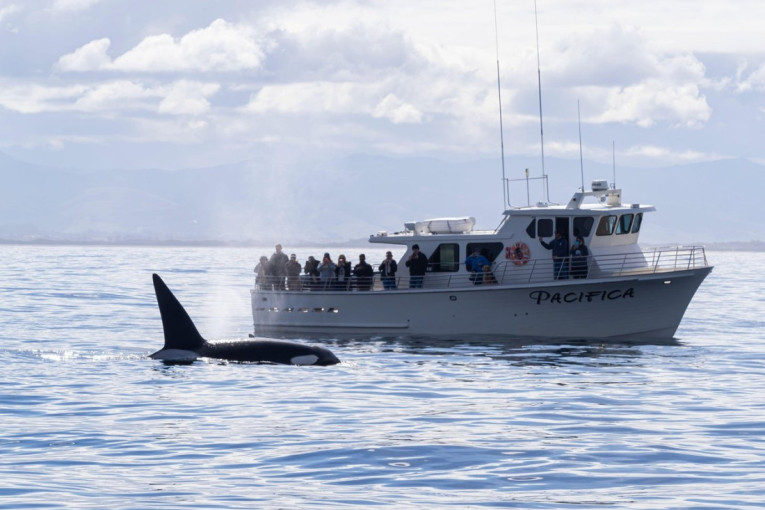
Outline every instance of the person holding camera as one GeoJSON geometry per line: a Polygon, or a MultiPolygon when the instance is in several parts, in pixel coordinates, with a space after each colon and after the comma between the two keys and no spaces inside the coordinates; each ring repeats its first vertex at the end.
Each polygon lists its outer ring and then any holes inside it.
{"type": "Polygon", "coordinates": [[[421,288],[423,285],[424,276],[427,270],[428,264],[428,258],[420,250],[418,244],[414,244],[412,247],[412,253],[405,264],[409,269],[410,276],[409,285],[410,288],[421,288]]]}

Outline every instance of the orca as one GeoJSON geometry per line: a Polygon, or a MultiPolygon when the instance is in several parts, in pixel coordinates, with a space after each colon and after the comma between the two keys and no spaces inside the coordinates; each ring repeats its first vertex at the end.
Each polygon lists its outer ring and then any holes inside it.
{"type": "Polygon", "coordinates": [[[267,339],[209,343],[201,336],[189,315],[158,274],[153,274],[153,283],[162,321],[164,334],[164,348],[150,355],[150,358],[174,364],[188,364],[200,357],[220,359],[238,362],[250,362],[301,365],[316,365],[327,366],[336,364],[341,361],[329,350],[323,347],[306,345],[294,342],[267,339]]]}

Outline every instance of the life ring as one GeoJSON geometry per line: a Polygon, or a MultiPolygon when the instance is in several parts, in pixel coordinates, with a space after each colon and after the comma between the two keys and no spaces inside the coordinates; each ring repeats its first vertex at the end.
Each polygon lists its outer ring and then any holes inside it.
{"type": "Polygon", "coordinates": [[[514,264],[519,266],[527,264],[531,257],[530,251],[527,245],[521,242],[518,242],[511,246],[506,247],[506,253],[505,255],[506,259],[512,260],[514,264]]]}

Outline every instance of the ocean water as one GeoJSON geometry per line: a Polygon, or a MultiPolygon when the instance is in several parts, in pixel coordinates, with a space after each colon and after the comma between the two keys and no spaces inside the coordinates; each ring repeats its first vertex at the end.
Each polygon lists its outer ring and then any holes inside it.
{"type": "MultiPolygon", "coordinates": [[[[162,328],[150,278],[157,271],[188,310],[201,332],[209,339],[246,338],[251,329],[249,294],[256,259],[271,249],[20,246],[0,245],[0,509],[379,508],[522,508],[761,509],[765,496],[765,253],[708,252],[715,269],[695,297],[673,342],[624,344],[589,341],[549,344],[455,342],[432,345],[412,338],[324,342],[343,362],[333,367],[302,367],[198,361],[188,366],[167,366],[145,357],[162,346],[162,328]]],[[[382,252],[366,248],[343,250],[352,258],[365,249],[369,260],[379,260],[382,252]]],[[[325,250],[297,250],[300,259],[325,250]]]]}

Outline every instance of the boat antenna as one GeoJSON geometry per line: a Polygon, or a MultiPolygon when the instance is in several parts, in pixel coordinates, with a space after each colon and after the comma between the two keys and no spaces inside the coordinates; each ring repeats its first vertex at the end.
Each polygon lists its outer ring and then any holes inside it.
{"type": "Polygon", "coordinates": [[[580,160],[581,182],[581,189],[583,193],[585,191],[584,182],[583,158],[582,149],[582,139],[581,124],[580,103],[577,99],[578,119],[579,138],[580,160]]]}
{"type": "Polygon", "coordinates": [[[535,18],[536,40],[537,52],[538,74],[538,85],[539,107],[540,127],[541,149],[542,174],[544,182],[544,190],[546,197],[547,203],[549,203],[549,188],[547,184],[547,178],[545,168],[544,145],[543,123],[542,106],[541,70],[540,60],[539,43],[538,18],[537,11],[537,2],[535,0],[534,4],[535,8],[535,18]]]}
{"type": "Polygon", "coordinates": [[[503,207],[508,208],[510,207],[507,184],[505,165],[503,127],[502,106],[501,91],[499,53],[498,42],[498,28],[497,15],[496,0],[494,0],[495,41],[496,51],[497,81],[499,112],[499,125],[500,131],[501,153],[502,177],[503,199],[503,207]]]}
{"type": "Polygon", "coordinates": [[[615,152],[615,143],[616,142],[612,141],[612,155],[613,161],[612,165],[613,179],[612,188],[616,190],[616,173],[615,152]]]}

